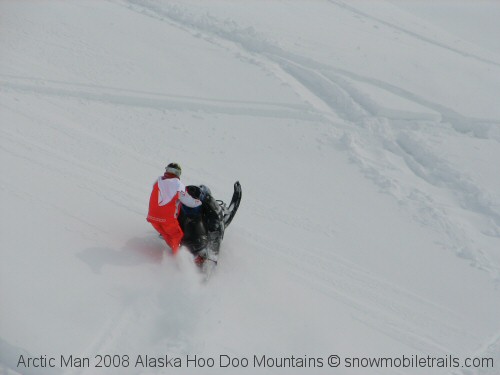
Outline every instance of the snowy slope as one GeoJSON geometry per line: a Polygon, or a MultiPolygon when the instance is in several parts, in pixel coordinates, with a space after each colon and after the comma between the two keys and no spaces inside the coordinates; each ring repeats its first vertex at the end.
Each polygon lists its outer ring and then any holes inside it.
{"type": "Polygon", "coordinates": [[[500,17],[499,3],[482,1],[474,8],[442,1],[438,7],[409,2],[288,1],[114,0],[110,1],[48,2],[3,0],[0,4],[1,241],[0,266],[0,374],[208,374],[233,373],[272,374],[500,374],[500,178],[497,170],[500,159],[500,48],[496,48],[500,27],[490,20],[500,17]],[[224,238],[219,268],[207,285],[203,284],[186,250],[174,259],[145,220],[151,185],[170,160],[182,164],[185,184],[207,184],[218,199],[229,200],[234,180],[241,180],[244,200],[224,238]],[[347,368],[347,357],[405,357],[458,358],[460,367],[347,368]],[[323,367],[256,367],[253,359],[264,355],[272,359],[321,358],[323,367]],[[181,358],[181,368],[134,366],[138,356],[181,358]],[[129,356],[129,367],[96,368],[96,355],[129,356]],[[90,357],[91,368],[60,368],[60,356],[90,357]],[[57,359],[57,368],[18,366],[20,357],[57,359]],[[219,368],[219,355],[250,359],[248,368],[219,368]],[[495,367],[462,368],[468,357],[493,358],[495,367]],[[215,368],[187,366],[186,357],[216,358],[215,368]],[[327,358],[337,354],[342,360],[340,367],[329,368],[327,358]]]}

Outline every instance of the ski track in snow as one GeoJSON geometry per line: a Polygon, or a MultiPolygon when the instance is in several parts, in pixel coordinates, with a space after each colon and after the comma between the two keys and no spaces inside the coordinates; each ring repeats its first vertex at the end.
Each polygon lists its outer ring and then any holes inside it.
{"type": "Polygon", "coordinates": [[[484,58],[475,54],[470,53],[453,47],[409,30],[378,18],[349,5],[343,1],[328,0],[330,3],[347,10],[364,18],[372,20],[379,24],[382,24],[411,36],[422,41],[450,51],[458,54],[465,57],[470,57],[484,63],[493,65],[500,68],[500,63],[496,61],[484,58]]]}
{"type": "Polygon", "coordinates": [[[60,98],[71,98],[117,105],[165,110],[198,111],[215,114],[245,115],[259,117],[265,117],[289,119],[304,119],[317,120],[321,118],[320,114],[313,112],[309,113],[306,106],[295,106],[279,103],[257,102],[225,101],[206,98],[171,96],[155,93],[151,93],[107,87],[76,84],[70,84],[62,82],[7,76],[0,76],[3,80],[0,84],[0,88],[5,92],[11,91],[23,93],[31,93],[60,98]]]}
{"type": "MultiPolygon", "coordinates": [[[[332,124],[332,134],[337,138],[339,147],[344,148],[350,153],[352,161],[385,192],[391,195],[411,212],[419,212],[418,219],[422,224],[447,234],[443,245],[469,261],[472,266],[485,270],[496,280],[500,282],[500,264],[495,264],[481,246],[468,239],[478,230],[460,222],[459,218],[449,209],[450,203],[430,198],[424,191],[430,186],[445,192],[447,196],[457,200],[462,209],[478,215],[487,229],[482,235],[500,238],[500,197],[496,191],[482,191],[466,173],[457,169],[428,146],[430,139],[419,139],[413,129],[420,131],[423,127],[430,134],[430,138],[455,131],[457,135],[480,147],[483,140],[500,142],[500,120],[471,118],[398,87],[369,77],[363,77],[348,71],[316,62],[308,58],[288,52],[266,40],[251,28],[245,28],[227,20],[219,20],[210,15],[195,16],[180,6],[156,3],[140,0],[131,0],[124,3],[129,9],[178,27],[195,36],[228,49],[237,57],[265,69],[291,87],[311,106],[309,112],[321,114],[324,120],[332,124]],[[424,108],[421,112],[388,109],[376,103],[354,85],[358,83],[367,84],[424,108]],[[411,179],[399,180],[393,170],[412,175],[411,179]],[[406,181],[413,181],[409,186],[406,181]],[[425,189],[419,188],[422,183],[425,189]]],[[[464,55],[469,55],[441,43],[388,24],[422,41],[464,55]]],[[[332,2],[364,17],[368,16],[345,3],[332,2]]],[[[474,55],[472,57],[486,64],[498,64],[474,55]]],[[[374,18],[378,22],[386,23],[374,18]]]]}

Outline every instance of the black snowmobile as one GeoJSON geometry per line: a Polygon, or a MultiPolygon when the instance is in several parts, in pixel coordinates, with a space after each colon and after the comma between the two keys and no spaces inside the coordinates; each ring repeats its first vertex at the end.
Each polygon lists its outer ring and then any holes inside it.
{"type": "Polygon", "coordinates": [[[216,265],[218,260],[220,246],[226,229],[233,219],[239,206],[242,195],[241,184],[237,181],[234,185],[234,191],[230,204],[226,205],[223,201],[214,199],[209,188],[204,185],[190,185],[185,188],[191,196],[202,201],[202,205],[196,208],[192,208],[182,205],[178,219],[180,225],[184,233],[182,243],[195,257],[195,261],[208,276],[216,265]]]}

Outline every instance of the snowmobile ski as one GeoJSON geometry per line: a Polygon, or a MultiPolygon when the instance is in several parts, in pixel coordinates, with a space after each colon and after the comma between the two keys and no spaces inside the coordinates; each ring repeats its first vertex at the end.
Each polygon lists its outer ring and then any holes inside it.
{"type": "Polygon", "coordinates": [[[230,204],[226,207],[225,203],[221,201],[218,201],[221,206],[223,210],[223,216],[224,214],[223,220],[225,228],[227,228],[233,219],[239,206],[242,196],[242,192],[241,185],[238,180],[234,184],[234,190],[232,198],[230,204]]]}

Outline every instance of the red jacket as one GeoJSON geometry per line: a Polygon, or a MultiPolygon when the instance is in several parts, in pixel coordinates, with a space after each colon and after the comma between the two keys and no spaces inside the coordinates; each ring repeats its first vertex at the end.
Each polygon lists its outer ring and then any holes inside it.
{"type": "Polygon", "coordinates": [[[176,177],[170,178],[163,176],[158,178],[157,182],[153,185],[153,190],[150,197],[148,217],[147,216],[147,221],[152,222],[170,222],[177,219],[178,214],[181,201],[184,204],[190,207],[196,207],[201,205],[201,201],[195,199],[186,193],[184,184],[176,177]]]}
{"type": "Polygon", "coordinates": [[[168,203],[164,205],[160,205],[161,200],[160,197],[160,191],[158,182],[156,182],[153,187],[153,190],[150,197],[148,217],[147,216],[147,221],[165,222],[176,219],[178,214],[179,198],[179,192],[176,193],[172,199],[168,203]]]}

